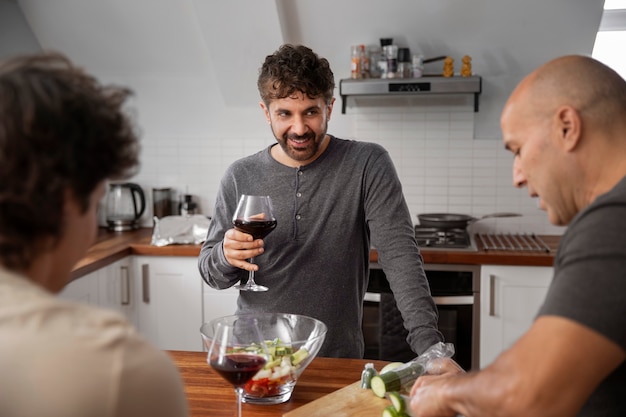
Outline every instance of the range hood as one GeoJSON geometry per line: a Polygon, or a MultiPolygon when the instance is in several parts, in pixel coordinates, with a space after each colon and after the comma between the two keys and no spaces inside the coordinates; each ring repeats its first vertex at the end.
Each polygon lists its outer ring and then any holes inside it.
{"type": "Polygon", "coordinates": [[[425,76],[421,78],[385,79],[340,79],[339,92],[342,99],[342,113],[345,114],[348,96],[369,96],[392,95],[417,95],[440,94],[474,94],[474,111],[478,112],[478,96],[481,92],[482,88],[482,80],[480,76],[461,77],[425,76]]]}

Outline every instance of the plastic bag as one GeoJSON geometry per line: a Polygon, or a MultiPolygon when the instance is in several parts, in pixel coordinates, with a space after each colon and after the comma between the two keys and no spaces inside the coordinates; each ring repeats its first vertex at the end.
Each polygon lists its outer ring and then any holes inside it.
{"type": "Polygon", "coordinates": [[[206,238],[211,219],[205,216],[196,214],[198,215],[172,216],[167,216],[160,219],[154,217],[155,225],[153,231],[151,244],[155,246],[163,246],[175,244],[201,244],[206,238]]]}
{"type": "Polygon", "coordinates": [[[450,358],[454,355],[455,351],[454,345],[452,343],[448,343],[438,342],[430,347],[424,352],[420,355],[403,366],[406,366],[410,364],[420,364],[423,368],[423,372],[427,373],[431,371],[433,365],[438,363],[437,359],[450,358]]]}
{"type": "Polygon", "coordinates": [[[454,345],[452,343],[448,343],[438,342],[430,347],[423,353],[411,362],[416,362],[422,364],[427,373],[430,369],[432,364],[437,362],[433,360],[444,358],[450,358],[454,355],[455,351],[454,345]]]}

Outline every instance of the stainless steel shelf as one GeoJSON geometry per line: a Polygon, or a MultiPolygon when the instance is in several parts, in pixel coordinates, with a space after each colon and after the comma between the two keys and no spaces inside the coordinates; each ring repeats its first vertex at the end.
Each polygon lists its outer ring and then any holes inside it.
{"type": "Polygon", "coordinates": [[[448,77],[436,76],[426,76],[421,78],[385,79],[341,79],[339,85],[339,92],[342,99],[342,113],[346,113],[347,99],[351,96],[400,96],[439,94],[474,94],[474,111],[477,112],[479,105],[478,96],[482,90],[482,80],[480,76],[461,77],[461,76],[448,77]]]}

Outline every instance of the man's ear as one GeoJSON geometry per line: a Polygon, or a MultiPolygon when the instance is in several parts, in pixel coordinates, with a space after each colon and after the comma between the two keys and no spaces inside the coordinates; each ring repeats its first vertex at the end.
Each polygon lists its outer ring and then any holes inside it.
{"type": "Polygon", "coordinates": [[[330,102],[327,106],[327,121],[329,121],[331,120],[331,116],[334,104],[336,99],[333,97],[330,102]]]}
{"type": "Polygon", "coordinates": [[[558,135],[561,145],[565,150],[570,151],[576,148],[580,140],[582,129],[582,121],[578,110],[570,106],[563,106],[558,109],[555,117],[556,127],[558,130],[558,135]]]}
{"type": "Polygon", "coordinates": [[[270,113],[269,115],[269,110],[263,101],[259,102],[260,106],[263,110],[268,124],[271,124],[270,113]]]}

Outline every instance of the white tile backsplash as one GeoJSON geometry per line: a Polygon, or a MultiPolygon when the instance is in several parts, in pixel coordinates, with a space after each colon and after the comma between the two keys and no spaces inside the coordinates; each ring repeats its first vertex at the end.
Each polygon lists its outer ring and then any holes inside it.
{"type": "MultiPolygon", "coordinates": [[[[482,220],[471,225],[472,231],[507,232],[522,232],[548,234],[563,234],[564,228],[550,225],[545,212],[538,209],[536,201],[528,197],[526,189],[515,189],[512,185],[511,170],[512,156],[499,140],[474,138],[474,119],[473,102],[464,100],[437,99],[437,104],[421,97],[414,99],[396,99],[389,103],[384,100],[362,98],[348,107],[348,115],[339,116],[348,120],[352,117],[353,135],[337,135],[341,137],[380,143],[388,150],[396,166],[413,220],[417,224],[417,213],[442,212],[467,214],[477,217],[496,212],[513,212],[523,214],[519,217],[482,220]]],[[[254,153],[274,142],[269,129],[256,134],[223,132],[212,137],[188,136],[178,138],[145,136],[143,140],[141,173],[133,180],[143,185],[150,202],[152,187],[170,186],[176,191],[175,198],[187,191],[195,196],[203,213],[211,216],[215,197],[221,176],[228,165],[236,159],[254,153]]],[[[151,202],[147,213],[144,224],[151,225],[151,202]]],[[[333,120],[328,131],[333,135],[333,120]]]]}

